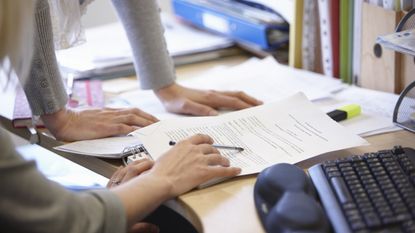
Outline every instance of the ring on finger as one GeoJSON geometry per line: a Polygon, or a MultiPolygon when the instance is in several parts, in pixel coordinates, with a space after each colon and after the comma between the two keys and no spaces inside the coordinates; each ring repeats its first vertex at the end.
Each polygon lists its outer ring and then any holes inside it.
{"type": "Polygon", "coordinates": [[[111,183],[115,185],[118,185],[122,182],[118,180],[113,179],[115,180],[111,180],[111,183]]]}

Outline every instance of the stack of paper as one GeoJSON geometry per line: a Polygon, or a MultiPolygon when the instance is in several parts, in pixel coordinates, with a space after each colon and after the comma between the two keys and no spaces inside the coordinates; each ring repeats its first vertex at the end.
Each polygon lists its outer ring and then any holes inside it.
{"type": "Polygon", "coordinates": [[[132,135],[138,137],[152,157],[156,159],[170,149],[169,140],[178,141],[187,138],[197,133],[208,134],[213,138],[215,143],[225,145],[232,145],[244,148],[243,151],[222,150],[221,153],[231,161],[231,165],[242,168],[241,175],[257,173],[269,166],[276,163],[296,163],[323,153],[367,144],[366,141],[335,122],[305,98],[303,94],[299,93],[280,101],[256,107],[229,113],[215,117],[176,118],[162,121],[138,130],[132,135]]]}
{"type": "Polygon", "coordinates": [[[245,149],[241,151],[223,150],[220,152],[229,159],[232,165],[242,168],[242,175],[257,173],[269,166],[276,163],[295,163],[326,152],[348,148],[368,144],[365,140],[350,132],[345,128],[334,121],[314,105],[300,92],[294,95],[279,101],[247,109],[216,116],[202,117],[174,118],[161,121],[133,132],[130,137],[119,137],[79,142],[62,145],[56,149],[72,152],[104,157],[108,157],[107,151],[101,154],[95,149],[105,145],[113,145],[111,151],[118,151],[118,157],[123,155],[124,147],[141,142],[154,160],[156,160],[170,149],[169,141],[179,141],[198,133],[210,135],[217,144],[238,146],[245,149]]]}
{"type": "MultiPolygon", "coordinates": [[[[70,72],[75,72],[77,77],[87,77],[103,75],[104,76],[113,74],[130,75],[134,73],[133,61],[131,48],[124,30],[120,22],[106,25],[86,30],[86,35],[87,41],[85,44],[65,50],[61,50],[57,52],[57,56],[59,63],[64,70],[70,72]]],[[[184,64],[202,60],[213,59],[223,56],[238,53],[241,51],[234,47],[234,42],[226,38],[186,26],[168,15],[162,15],[162,19],[165,30],[164,34],[169,52],[173,59],[176,65],[184,64]]]]}
{"type": "MultiPolygon", "coordinates": [[[[337,79],[306,71],[292,68],[278,63],[271,57],[262,60],[256,59],[252,59],[240,65],[229,68],[221,68],[213,70],[201,76],[179,82],[186,87],[199,88],[219,90],[240,90],[267,103],[274,102],[298,92],[303,92],[309,99],[326,112],[330,111],[348,104],[359,104],[362,109],[362,115],[339,123],[342,124],[357,134],[366,136],[400,129],[392,123],[392,113],[399,95],[377,91],[346,85],[337,79]]],[[[128,103],[130,107],[137,107],[156,116],[160,119],[166,119],[186,116],[168,113],[152,91],[146,91],[138,90],[121,94],[119,98],[128,103]]]]}

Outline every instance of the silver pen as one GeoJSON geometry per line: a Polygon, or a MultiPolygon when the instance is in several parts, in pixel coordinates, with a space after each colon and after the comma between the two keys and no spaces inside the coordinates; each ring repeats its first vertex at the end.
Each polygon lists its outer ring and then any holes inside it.
{"type": "MultiPolygon", "coordinates": [[[[220,149],[224,149],[233,150],[242,151],[245,149],[241,147],[231,146],[222,145],[212,144],[213,147],[220,149]]],[[[174,141],[170,141],[169,144],[171,146],[175,145],[177,143],[174,141]]]]}

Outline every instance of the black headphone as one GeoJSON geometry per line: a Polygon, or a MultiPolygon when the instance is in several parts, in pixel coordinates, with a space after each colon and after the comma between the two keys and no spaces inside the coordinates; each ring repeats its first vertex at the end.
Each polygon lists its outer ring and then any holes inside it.
{"type": "Polygon", "coordinates": [[[311,180],[302,169],[294,165],[282,163],[267,168],[260,173],[257,178],[254,189],[254,200],[258,215],[267,233],[321,233],[330,232],[329,224],[326,216],[321,206],[316,199],[316,193],[311,180]]]}

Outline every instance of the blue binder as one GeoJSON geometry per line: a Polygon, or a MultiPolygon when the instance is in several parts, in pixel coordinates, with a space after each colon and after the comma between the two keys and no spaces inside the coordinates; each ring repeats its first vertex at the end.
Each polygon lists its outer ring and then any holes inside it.
{"type": "Polygon", "coordinates": [[[276,12],[272,12],[264,6],[256,4],[248,4],[250,1],[236,0],[173,0],[172,4],[175,14],[184,20],[189,22],[199,27],[225,35],[239,42],[265,50],[273,50],[288,43],[289,37],[289,24],[280,16],[276,12]]]}

